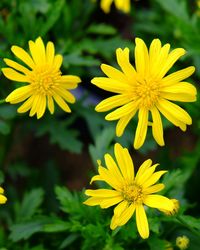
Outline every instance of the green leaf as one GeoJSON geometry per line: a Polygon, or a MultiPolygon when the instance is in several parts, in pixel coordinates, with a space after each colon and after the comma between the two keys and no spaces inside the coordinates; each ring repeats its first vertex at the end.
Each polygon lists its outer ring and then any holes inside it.
{"type": "Polygon", "coordinates": [[[165,242],[163,240],[159,239],[157,235],[153,234],[155,235],[151,235],[151,236],[148,240],[147,242],[150,248],[150,250],[163,250],[167,249],[165,247],[165,242]]]}
{"type": "Polygon", "coordinates": [[[65,222],[61,220],[56,220],[51,223],[47,224],[46,223],[43,227],[43,232],[54,233],[66,231],[68,228],[69,230],[70,224],[67,222],[65,222]]]}
{"type": "Polygon", "coordinates": [[[64,248],[69,246],[70,245],[77,239],[79,235],[77,234],[70,234],[62,243],[59,248],[60,249],[64,249],[64,248]]]}
{"type": "Polygon", "coordinates": [[[196,218],[189,215],[180,215],[179,217],[181,220],[182,221],[187,225],[193,228],[198,230],[200,233],[200,218],[196,218]]]}
{"type": "Polygon", "coordinates": [[[87,33],[95,34],[106,35],[114,35],[118,32],[117,31],[113,26],[107,24],[101,23],[99,24],[94,24],[90,25],[88,29],[87,28],[87,33]]]}
{"type": "Polygon", "coordinates": [[[37,211],[37,210],[40,206],[43,200],[44,196],[44,191],[40,188],[36,188],[38,189],[33,189],[28,193],[25,194],[24,198],[20,207],[20,209],[17,214],[17,217],[18,221],[24,221],[31,218],[37,211]]]}
{"type": "Polygon", "coordinates": [[[39,34],[40,32],[41,36],[43,36],[50,30],[59,18],[61,14],[62,10],[63,6],[64,8],[65,1],[63,0],[57,0],[52,4],[51,8],[47,14],[47,18],[46,22],[42,25],[39,34]]]}

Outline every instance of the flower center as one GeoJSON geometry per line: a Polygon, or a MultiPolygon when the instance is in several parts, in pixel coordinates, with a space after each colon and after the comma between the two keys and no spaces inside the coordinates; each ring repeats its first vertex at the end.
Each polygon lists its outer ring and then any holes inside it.
{"type": "Polygon", "coordinates": [[[56,69],[56,70],[49,67],[47,66],[49,65],[46,65],[35,68],[31,73],[30,78],[31,85],[33,89],[36,94],[49,95],[53,95],[52,91],[58,84],[61,77],[61,73],[60,71],[56,69]]]}
{"type": "Polygon", "coordinates": [[[144,195],[143,192],[142,187],[137,184],[134,183],[134,184],[126,186],[125,185],[122,191],[122,194],[124,198],[124,200],[125,200],[131,203],[142,204],[144,199],[144,195]]]}
{"type": "Polygon", "coordinates": [[[155,105],[155,104],[158,100],[160,94],[159,87],[159,83],[153,79],[147,79],[149,80],[143,79],[139,79],[141,80],[137,80],[135,88],[135,93],[138,98],[140,107],[145,107],[148,109],[155,105]]]}

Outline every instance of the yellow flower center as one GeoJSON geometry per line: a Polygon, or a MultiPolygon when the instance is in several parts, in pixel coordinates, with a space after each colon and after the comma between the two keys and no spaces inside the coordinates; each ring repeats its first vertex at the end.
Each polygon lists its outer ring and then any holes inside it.
{"type": "Polygon", "coordinates": [[[142,204],[144,199],[144,196],[142,187],[137,184],[134,183],[134,184],[126,186],[125,185],[122,191],[122,194],[124,198],[124,200],[129,201],[127,202],[138,204],[142,204]]]}
{"type": "Polygon", "coordinates": [[[35,68],[31,73],[30,78],[31,85],[33,89],[36,94],[49,95],[53,95],[52,91],[58,84],[61,77],[61,73],[60,71],[56,69],[56,70],[49,67],[47,66],[49,65],[46,65],[35,68]]]}
{"type": "Polygon", "coordinates": [[[158,100],[160,94],[159,87],[159,83],[153,79],[147,79],[149,80],[143,79],[139,79],[141,80],[137,80],[136,85],[134,90],[136,95],[138,99],[140,108],[143,107],[149,109],[153,106],[155,105],[155,104],[158,100]]]}

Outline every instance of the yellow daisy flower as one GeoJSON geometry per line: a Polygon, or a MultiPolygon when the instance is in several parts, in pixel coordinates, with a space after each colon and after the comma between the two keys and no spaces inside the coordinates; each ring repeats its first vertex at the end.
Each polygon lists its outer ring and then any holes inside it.
{"type": "Polygon", "coordinates": [[[94,77],[91,82],[102,89],[115,93],[115,95],[106,99],[99,103],[96,107],[96,112],[104,112],[116,108],[116,110],[108,114],[105,118],[107,121],[119,120],[116,127],[116,135],[121,137],[125,128],[129,122],[135,115],[138,110],[138,123],[135,135],[134,144],[134,149],[139,149],[143,144],[145,140],[148,126],[152,127],[153,137],[160,146],[164,146],[163,129],[160,113],[176,126],[180,127],[181,130],[186,131],[186,125],[192,124],[192,120],[188,113],[180,107],[170,101],[192,102],[196,101],[196,88],[191,84],[182,80],[193,74],[195,68],[191,66],[170,74],[166,76],[166,74],[177,60],[186,53],[184,49],[180,48],[175,49],[169,53],[170,45],[166,43],[163,47],[159,39],[154,39],[150,46],[149,51],[142,39],[136,38],[135,59],[136,69],[129,63],[129,48],[122,49],[118,48],[116,51],[117,61],[121,69],[121,71],[111,66],[104,64],[101,65],[101,69],[108,77],[94,77]]]}
{"type": "Polygon", "coordinates": [[[172,211],[174,207],[173,202],[164,196],[155,194],[155,193],[160,191],[164,188],[164,184],[155,184],[166,171],[160,171],[154,172],[158,164],[152,165],[152,161],[149,159],[144,162],[140,167],[136,175],[134,172],[134,166],[128,150],[117,143],[114,147],[114,150],[116,161],[112,158],[110,154],[105,154],[105,161],[107,168],[101,166],[99,161],[98,173],[100,174],[93,177],[91,181],[103,181],[110,185],[113,189],[109,189],[85,190],[85,195],[92,196],[83,203],[90,206],[100,205],[101,208],[106,208],[118,204],[114,210],[114,214],[112,218],[110,226],[112,230],[127,223],[134,213],[136,211],[136,222],[138,231],[142,238],[149,238],[149,228],[144,205],[154,208],[172,211]]]}
{"type": "Polygon", "coordinates": [[[0,188],[0,204],[2,204],[6,203],[7,199],[4,195],[4,190],[1,186],[0,188]]]}
{"type": "Polygon", "coordinates": [[[130,12],[130,9],[131,5],[130,0],[101,0],[101,1],[100,5],[102,10],[106,13],[109,13],[110,11],[111,6],[113,2],[114,2],[117,9],[122,11],[126,13],[130,12]]]}
{"type": "Polygon", "coordinates": [[[78,76],[70,75],[62,75],[60,68],[62,64],[63,58],[60,54],[55,55],[55,50],[53,42],[48,42],[46,48],[41,38],[39,36],[34,43],[34,41],[29,41],[29,45],[30,55],[23,49],[17,46],[12,46],[11,49],[15,56],[19,58],[23,63],[27,65],[26,67],[16,62],[9,59],[4,59],[5,63],[10,67],[2,69],[4,75],[9,79],[15,81],[28,83],[27,85],[19,88],[10,93],[5,101],[14,104],[25,101],[17,110],[20,114],[30,110],[29,116],[33,116],[36,114],[38,119],[43,116],[47,106],[52,115],[54,112],[54,101],[66,112],[72,112],[66,102],[73,103],[75,102],[75,98],[69,91],[69,89],[73,89],[77,87],[78,83],[82,81],[78,76]]]}

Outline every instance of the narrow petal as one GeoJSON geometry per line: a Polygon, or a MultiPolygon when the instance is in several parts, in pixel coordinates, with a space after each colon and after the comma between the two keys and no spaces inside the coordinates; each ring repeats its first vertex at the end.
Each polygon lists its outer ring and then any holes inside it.
{"type": "Polygon", "coordinates": [[[139,38],[136,38],[135,41],[136,45],[135,50],[135,60],[136,68],[137,72],[138,72],[142,75],[148,74],[149,70],[149,59],[148,50],[143,40],[139,38]]]}
{"type": "Polygon", "coordinates": [[[41,37],[38,37],[35,42],[36,50],[37,48],[38,57],[40,64],[45,64],[46,62],[46,54],[45,47],[43,41],[41,37]]]}
{"type": "Polygon", "coordinates": [[[137,111],[137,109],[134,110],[134,111],[125,116],[121,117],[117,123],[116,130],[116,135],[119,137],[123,135],[124,131],[124,130],[128,124],[131,119],[133,118],[137,111]]]}
{"type": "Polygon", "coordinates": [[[32,89],[29,84],[28,86],[26,86],[20,87],[16,89],[9,94],[6,99],[6,102],[9,102],[13,104],[21,102],[27,99],[32,93],[32,89]]]}
{"type": "Polygon", "coordinates": [[[54,90],[56,93],[56,94],[60,96],[68,102],[71,103],[75,103],[75,99],[76,100],[73,94],[72,94],[67,90],[64,89],[60,87],[56,88],[54,88],[54,90]]]}
{"type": "Polygon", "coordinates": [[[145,175],[145,171],[146,172],[148,168],[150,168],[152,164],[152,160],[151,159],[147,159],[149,160],[144,161],[140,167],[139,168],[137,172],[135,180],[137,181],[139,177],[143,175],[144,173],[145,175]]]}
{"type": "Polygon", "coordinates": [[[53,64],[53,68],[58,69],[60,69],[61,65],[62,65],[63,59],[62,55],[59,54],[55,56],[54,59],[53,64]]]}
{"type": "Polygon", "coordinates": [[[117,162],[123,176],[125,180],[127,180],[128,183],[132,183],[134,179],[134,167],[133,162],[127,149],[122,147],[119,143],[116,143],[114,147],[114,151],[117,162]]]}
{"type": "Polygon", "coordinates": [[[132,204],[127,208],[125,209],[123,213],[122,213],[120,217],[118,217],[117,222],[118,226],[122,226],[126,224],[130,219],[133,215],[135,211],[135,206],[136,205],[132,204]]]}
{"type": "Polygon", "coordinates": [[[51,114],[55,113],[54,112],[54,102],[52,96],[47,96],[48,104],[48,108],[51,114]]]}
{"type": "Polygon", "coordinates": [[[76,88],[81,81],[80,77],[72,75],[63,75],[62,77],[61,75],[60,84],[66,89],[72,89],[76,88]]]}
{"type": "Polygon", "coordinates": [[[124,93],[125,88],[128,92],[129,87],[126,82],[121,82],[118,80],[113,79],[104,77],[96,77],[92,79],[91,82],[92,83],[100,88],[105,90],[108,91],[116,93],[124,93]]]}
{"type": "Polygon", "coordinates": [[[177,105],[169,101],[163,99],[159,101],[159,110],[161,106],[162,111],[163,109],[168,110],[169,113],[177,119],[182,122],[186,124],[190,125],[192,124],[192,120],[188,113],[180,107],[177,105]]]}
{"type": "Polygon", "coordinates": [[[156,107],[152,107],[154,108],[151,108],[152,119],[153,121],[152,126],[152,130],[153,136],[156,141],[160,146],[164,146],[165,145],[163,137],[163,129],[162,122],[158,109],[156,107]]]}
{"type": "Polygon", "coordinates": [[[44,96],[41,96],[40,104],[38,108],[37,115],[37,119],[39,119],[43,116],[46,109],[46,96],[42,95],[44,96]]]}
{"type": "Polygon", "coordinates": [[[154,39],[151,43],[149,50],[149,53],[150,67],[151,65],[150,69],[151,71],[151,68],[159,56],[161,48],[161,43],[159,39],[154,39]]]}
{"type": "Polygon", "coordinates": [[[147,239],[149,236],[149,227],[147,217],[143,206],[141,205],[136,207],[136,223],[138,231],[140,235],[143,239],[147,239]]]}
{"type": "Polygon", "coordinates": [[[187,78],[193,74],[195,70],[195,67],[191,66],[189,67],[188,67],[184,69],[177,71],[168,75],[161,80],[162,87],[165,87],[170,86],[183,80],[187,78]]]}
{"type": "Polygon", "coordinates": [[[53,62],[55,54],[55,48],[53,43],[52,42],[48,42],[46,48],[46,59],[48,64],[51,65],[53,64],[53,62]]]}
{"type": "Polygon", "coordinates": [[[12,45],[11,50],[14,54],[17,57],[26,64],[32,69],[35,67],[35,63],[34,62],[28,53],[23,49],[17,46],[13,46],[12,45]]]}
{"type": "Polygon", "coordinates": [[[114,1],[112,0],[101,0],[100,4],[101,8],[105,13],[109,13],[110,11],[111,3],[114,1]]]}
{"type": "Polygon", "coordinates": [[[7,199],[5,196],[0,194],[0,204],[5,204],[6,203],[7,199]]]}
{"type": "Polygon", "coordinates": [[[99,103],[95,108],[96,111],[99,112],[104,112],[109,110],[123,105],[127,103],[128,101],[129,103],[129,100],[126,95],[120,94],[122,95],[117,95],[107,98],[99,103]]]}
{"type": "Polygon", "coordinates": [[[35,115],[38,109],[38,105],[40,104],[40,100],[41,96],[39,95],[35,95],[35,97],[33,101],[31,109],[29,115],[31,117],[35,115]]]}
{"type": "Polygon", "coordinates": [[[145,194],[149,194],[156,193],[164,189],[165,185],[161,183],[157,184],[156,184],[145,189],[144,192],[145,194]]]}
{"type": "Polygon", "coordinates": [[[105,162],[108,170],[110,171],[110,175],[115,176],[115,177],[118,181],[123,183],[124,181],[120,171],[119,170],[118,166],[117,165],[113,159],[109,154],[105,154],[104,159],[105,157],[105,162]]]}
{"type": "Polygon", "coordinates": [[[158,171],[156,172],[152,175],[151,176],[144,184],[143,182],[143,188],[146,188],[153,185],[160,179],[162,175],[166,173],[168,171],[161,170],[163,171],[158,171]]]}
{"type": "Polygon", "coordinates": [[[127,82],[127,77],[123,74],[125,73],[123,73],[117,69],[109,65],[105,64],[101,64],[101,68],[104,73],[110,78],[114,79],[121,82],[127,82]]]}
{"type": "Polygon", "coordinates": [[[117,205],[114,210],[114,216],[118,217],[122,216],[121,215],[125,210],[128,206],[128,202],[127,201],[123,201],[117,205]]]}
{"type": "Polygon", "coordinates": [[[187,102],[192,102],[196,101],[197,97],[196,99],[197,92],[196,88],[191,84],[186,82],[181,82],[176,84],[162,88],[162,97],[169,100],[187,102]]]}
{"type": "Polygon", "coordinates": [[[162,79],[164,76],[174,64],[178,59],[186,53],[186,51],[185,50],[181,48],[177,48],[170,52],[170,53],[158,76],[158,78],[162,79]]]}
{"type": "Polygon", "coordinates": [[[129,50],[130,49],[126,48],[123,50],[120,48],[119,47],[116,51],[117,59],[117,61],[122,70],[126,76],[128,78],[129,82],[133,84],[134,83],[134,79],[136,76],[136,72],[134,68],[130,63],[129,58],[129,50]]]}
{"type": "Polygon", "coordinates": [[[123,198],[120,194],[120,196],[110,198],[106,199],[105,199],[100,203],[100,207],[103,208],[107,208],[117,204],[123,200],[123,198]]]}
{"type": "Polygon", "coordinates": [[[31,109],[33,102],[35,98],[35,96],[33,95],[27,99],[17,110],[18,113],[24,113],[31,109]]]}
{"type": "Polygon", "coordinates": [[[136,179],[137,183],[141,186],[143,186],[144,183],[151,178],[151,177],[155,171],[156,167],[160,164],[155,164],[153,165],[147,169],[141,174],[137,174],[137,178],[136,179]]]}
{"type": "Polygon", "coordinates": [[[53,97],[56,102],[64,111],[69,113],[70,111],[71,113],[71,110],[67,104],[63,99],[63,98],[58,95],[55,93],[54,92],[53,97]]]}
{"type": "Polygon", "coordinates": [[[134,101],[132,101],[128,103],[119,108],[118,108],[114,111],[110,113],[107,115],[106,115],[105,119],[109,121],[120,119],[120,118],[125,116],[129,114],[134,112],[136,109],[137,111],[138,103],[134,101]]]}
{"type": "Polygon", "coordinates": [[[12,67],[12,68],[25,74],[25,75],[30,73],[30,70],[26,68],[18,63],[12,60],[5,58],[4,61],[7,65],[7,66],[12,67]]]}
{"type": "Polygon", "coordinates": [[[138,119],[139,117],[139,119],[136,131],[134,142],[134,147],[135,149],[139,149],[143,144],[145,140],[147,132],[148,122],[148,110],[144,108],[140,108],[139,111],[138,119]]]}
{"type": "Polygon", "coordinates": [[[166,210],[171,211],[173,210],[174,206],[173,202],[169,199],[168,198],[161,195],[158,195],[155,194],[151,195],[147,195],[144,201],[144,204],[148,206],[153,208],[162,209],[166,210]]]}
{"type": "Polygon", "coordinates": [[[100,175],[95,175],[95,177],[94,175],[90,181],[90,185],[91,184],[95,181],[103,181],[103,180],[100,175]]]}
{"type": "Polygon", "coordinates": [[[11,68],[2,68],[2,71],[5,76],[6,77],[11,80],[21,82],[29,82],[29,80],[27,76],[22,74],[11,68]]]}
{"type": "Polygon", "coordinates": [[[120,194],[119,192],[115,190],[103,189],[99,189],[95,190],[87,189],[85,192],[85,194],[89,196],[100,197],[107,198],[119,196],[120,194]]]}

